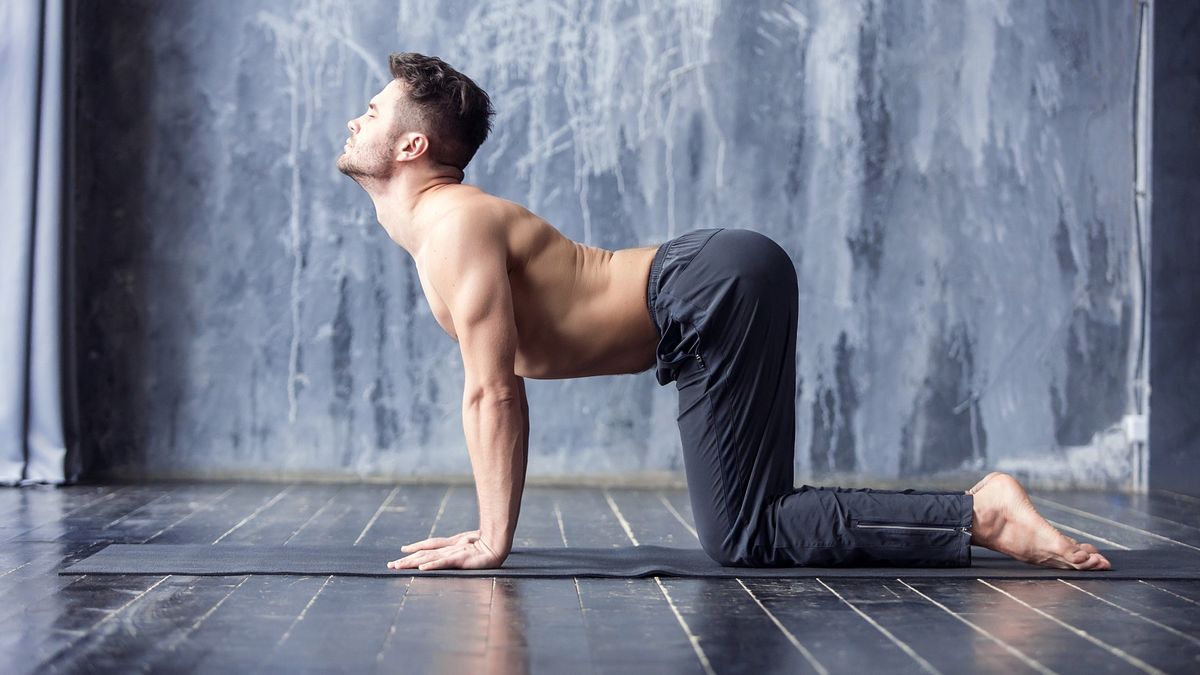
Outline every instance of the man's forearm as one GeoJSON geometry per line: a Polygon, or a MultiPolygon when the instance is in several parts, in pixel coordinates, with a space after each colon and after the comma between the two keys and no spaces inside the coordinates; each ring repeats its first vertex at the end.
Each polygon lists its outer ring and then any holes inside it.
{"type": "Polygon", "coordinates": [[[497,554],[505,557],[509,553],[518,518],[525,477],[528,422],[522,384],[510,391],[465,396],[463,410],[464,430],[476,485],[480,518],[480,538],[497,554]]]}
{"type": "Polygon", "coordinates": [[[518,503],[523,493],[523,486],[527,474],[528,456],[529,424],[529,411],[524,382],[524,378],[518,378],[520,399],[523,423],[522,430],[520,453],[521,467],[519,473],[519,478],[520,482],[517,489],[518,503]]]}

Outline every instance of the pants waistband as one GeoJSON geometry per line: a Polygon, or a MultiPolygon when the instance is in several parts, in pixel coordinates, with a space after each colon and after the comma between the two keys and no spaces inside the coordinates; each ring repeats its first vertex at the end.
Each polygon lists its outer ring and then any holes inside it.
{"type": "Polygon", "coordinates": [[[678,264],[686,265],[704,246],[711,237],[725,228],[706,228],[689,231],[660,245],[652,260],[646,294],[647,308],[652,321],[656,326],[660,325],[655,311],[655,302],[660,286],[660,281],[666,267],[678,264]]]}
{"type": "Polygon", "coordinates": [[[658,282],[666,255],[671,243],[669,240],[659,246],[652,260],[646,294],[646,300],[649,314],[652,322],[657,326],[657,319],[654,309],[654,300],[657,293],[658,282]]]}

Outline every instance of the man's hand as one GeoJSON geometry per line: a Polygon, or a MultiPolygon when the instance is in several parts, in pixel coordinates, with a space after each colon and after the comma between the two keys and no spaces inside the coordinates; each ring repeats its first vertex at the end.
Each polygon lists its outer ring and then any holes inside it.
{"type": "Polygon", "coordinates": [[[402,552],[412,552],[408,556],[388,563],[388,569],[402,569],[417,568],[421,570],[452,569],[483,569],[499,567],[506,557],[498,554],[480,538],[479,530],[474,530],[443,538],[431,538],[401,547],[402,552]]]}
{"type": "Polygon", "coordinates": [[[479,538],[481,532],[477,529],[470,531],[464,532],[448,537],[433,537],[414,543],[402,546],[401,551],[407,553],[425,550],[438,549],[462,543],[464,542],[469,543],[479,538]]]}

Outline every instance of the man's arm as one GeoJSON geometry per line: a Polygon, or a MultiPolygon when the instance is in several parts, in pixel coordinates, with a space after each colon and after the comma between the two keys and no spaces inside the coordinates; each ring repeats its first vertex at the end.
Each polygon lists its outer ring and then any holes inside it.
{"type": "Polygon", "coordinates": [[[529,412],[525,388],[524,378],[518,377],[517,380],[519,389],[520,399],[521,414],[523,422],[521,434],[521,442],[519,455],[521,463],[520,469],[518,473],[521,482],[517,489],[518,496],[523,493],[524,481],[527,473],[528,455],[529,423],[529,412]]]}
{"type": "MultiPolygon", "coordinates": [[[[463,532],[447,537],[433,537],[401,547],[402,552],[409,553],[473,544],[479,539],[479,529],[463,532]]],[[[522,489],[528,460],[529,418],[529,411],[524,382],[524,378],[518,378],[522,414],[524,421],[521,439],[521,451],[519,456],[522,462],[522,466],[518,474],[522,480],[522,489]]],[[[406,558],[389,563],[387,567],[399,569],[406,558]]],[[[418,562],[403,567],[418,566],[418,562]]]]}
{"type": "Polygon", "coordinates": [[[431,284],[450,309],[463,361],[465,378],[462,408],[464,431],[476,486],[480,516],[478,538],[464,537],[451,546],[427,547],[425,541],[408,548],[419,551],[397,562],[399,568],[418,566],[422,569],[498,567],[509,554],[518,517],[525,478],[528,422],[523,380],[513,373],[517,338],[507,267],[507,248],[503,224],[483,220],[473,222],[463,219],[443,222],[425,245],[431,284]]]}

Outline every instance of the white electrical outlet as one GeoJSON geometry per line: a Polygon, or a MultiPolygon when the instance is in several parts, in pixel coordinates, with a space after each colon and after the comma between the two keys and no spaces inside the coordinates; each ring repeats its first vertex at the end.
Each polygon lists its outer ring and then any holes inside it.
{"type": "Polygon", "coordinates": [[[1128,443],[1147,443],[1148,439],[1148,420],[1146,415],[1130,414],[1123,417],[1123,425],[1126,438],[1128,443]]]}

